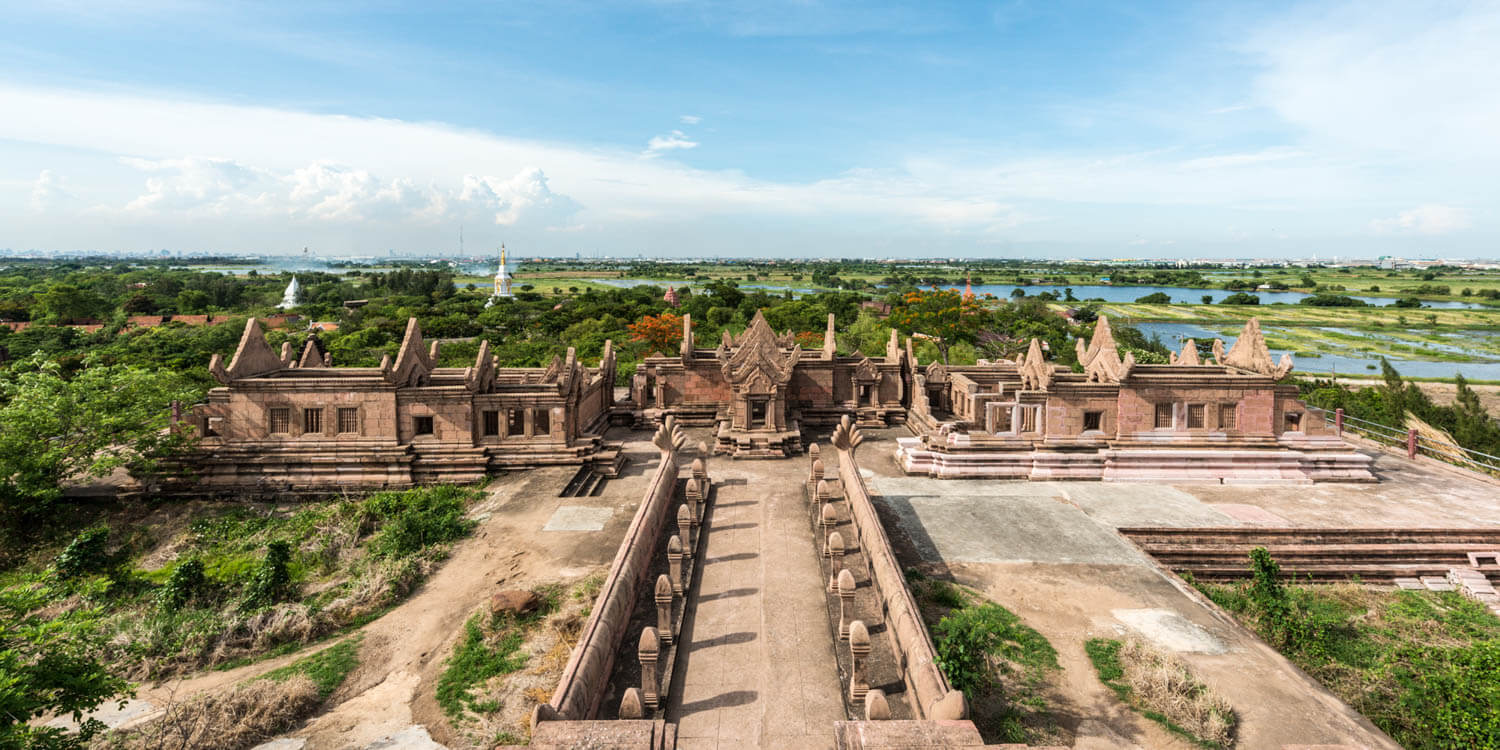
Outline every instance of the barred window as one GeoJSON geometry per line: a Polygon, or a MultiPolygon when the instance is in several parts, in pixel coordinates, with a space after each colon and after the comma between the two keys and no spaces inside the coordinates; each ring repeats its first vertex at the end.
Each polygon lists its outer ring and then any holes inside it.
{"type": "Polygon", "coordinates": [[[305,408],[303,411],[303,431],[306,433],[321,433],[323,428],[322,425],[322,408],[305,408]]]}
{"type": "Polygon", "coordinates": [[[337,427],[339,433],[354,433],[358,432],[358,409],[349,407],[340,407],[337,412],[337,427]]]}
{"type": "Polygon", "coordinates": [[[1155,405],[1155,421],[1154,425],[1156,429],[1171,429],[1174,425],[1174,405],[1171,403],[1159,403],[1155,405]]]}
{"type": "Polygon", "coordinates": [[[1228,430],[1237,429],[1237,419],[1236,421],[1237,410],[1235,404],[1221,404],[1219,411],[1219,428],[1222,430],[1228,430]]]}
{"type": "Polygon", "coordinates": [[[1205,427],[1205,406],[1202,404],[1189,404],[1187,407],[1187,412],[1186,416],[1188,429],[1201,429],[1205,427]]]}
{"type": "Polygon", "coordinates": [[[274,407],[269,410],[269,432],[273,434],[284,434],[290,432],[290,409],[285,407],[274,407]]]}

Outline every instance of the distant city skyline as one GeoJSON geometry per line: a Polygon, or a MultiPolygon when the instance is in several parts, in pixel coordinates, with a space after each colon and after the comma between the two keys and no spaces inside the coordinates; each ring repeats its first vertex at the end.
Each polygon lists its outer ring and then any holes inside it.
{"type": "Polygon", "coordinates": [[[258,4],[149,0],[135,3],[6,4],[0,45],[0,247],[49,251],[153,251],[287,255],[309,246],[321,257],[454,253],[481,255],[504,241],[516,256],[964,258],[1498,258],[1500,150],[1500,3],[1169,3],[854,3],[790,0],[761,3],[258,4]]]}

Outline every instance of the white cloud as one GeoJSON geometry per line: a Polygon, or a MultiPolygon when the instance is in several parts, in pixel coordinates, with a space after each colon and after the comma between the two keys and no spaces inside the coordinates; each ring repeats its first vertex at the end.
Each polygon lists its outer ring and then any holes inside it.
{"type": "Polygon", "coordinates": [[[77,202],[77,196],[68,190],[64,180],[50,169],[43,169],[32,185],[29,207],[33,212],[44,212],[65,206],[77,202]]]}
{"type": "Polygon", "coordinates": [[[681,115],[679,118],[680,122],[687,125],[696,125],[702,122],[702,117],[695,115],[681,115]]]}
{"type": "Polygon", "coordinates": [[[699,143],[688,138],[682,130],[673,130],[668,136],[653,136],[648,143],[647,153],[652,155],[666,151],[697,148],[699,143]]]}
{"type": "Polygon", "coordinates": [[[1437,204],[1426,204],[1401,212],[1394,217],[1371,221],[1371,228],[1378,232],[1387,233],[1395,233],[1410,232],[1425,235],[1441,235],[1468,228],[1470,224],[1468,213],[1461,208],[1437,204]]]}

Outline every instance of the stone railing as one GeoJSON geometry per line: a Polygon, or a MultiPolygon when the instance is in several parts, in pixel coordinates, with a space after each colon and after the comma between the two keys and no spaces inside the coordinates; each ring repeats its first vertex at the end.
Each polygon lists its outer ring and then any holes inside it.
{"type": "Polygon", "coordinates": [[[533,715],[533,728],[539,722],[554,720],[593,720],[608,688],[616,656],[627,633],[639,595],[645,588],[662,532],[672,518],[679,472],[675,457],[686,441],[679,427],[669,418],[657,431],[654,442],[661,452],[659,464],[620,546],[579,640],[549,702],[538,706],[533,715]]]}
{"type": "Polygon", "coordinates": [[[953,689],[937,666],[934,646],[914,599],[906,585],[904,575],[856,463],[854,452],[863,437],[846,416],[834,432],[833,443],[838,459],[838,488],[823,476],[824,464],[815,452],[808,482],[822,528],[818,541],[835,577],[827,587],[839,597],[839,649],[849,649],[852,664],[849,687],[851,703],[862,703],[868,719],[891,719],[885,695],[870,687],[863,667],[871,649],[867,624],[851,620],[856,585],[851,574],[838,560],[848,550],[857,550],[868,575],[885,626],[885,640],[905,688],[913,720],[962,720],[968,712],[963,692],[953,689]],[[837,494],[842,494],[849,523],[848,536],[836,530],[840,523],[839,509],[830,501],[837,494]]]}

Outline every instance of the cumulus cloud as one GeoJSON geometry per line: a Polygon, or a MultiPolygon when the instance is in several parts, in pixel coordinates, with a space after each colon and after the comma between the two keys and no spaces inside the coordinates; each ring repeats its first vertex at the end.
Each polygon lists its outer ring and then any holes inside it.
{"type": "Polygon", "coordinates": [[[688,138],[682,130],[673,130],[669,135],[652,137],[648,143],[646,155],[654,156],[662,152],[674,150],[682,150],[695,148],[700,144],[688,138]]]}
{"type": "Polygon", "coordinates": [[[1428,235],[1437,235],[1446,234],[1467,228],[1470,224],[1467,212],[1461,208],[1437,204],[1426,204],[1399,213],[1394,217],[1371,221],[1371,228],[1380,233],[1403,233],[1407,232],[1428,235]]]}
{"type": "Polygon", "coordinates": [[[33,212],[43,212],[62,207],[77,202],[77,196],[67,189],[64,180],[50,169],[44,169],[39,174],[32,186],[29,207],[33,212]]]}
{"type": "Polygon", "coordinates": [[[456,185],[420,184],[403,177],[383,178],[366,169],[322,161],[283,171],[247,165],[230,160],[198,157],[152,160],[130,157],[121,162],[149,174],[143,192],[119,209],[125,216],[158,218],[167,213],[188,218],[241,217],[278,218],[322,223],[486,221],[509,227],[524,222],[541,226],[564,225],[579,208],[578,202],[550,190],[545,173],[536,167],[525,168],[508,178],[467,174],[456,185]]]}

